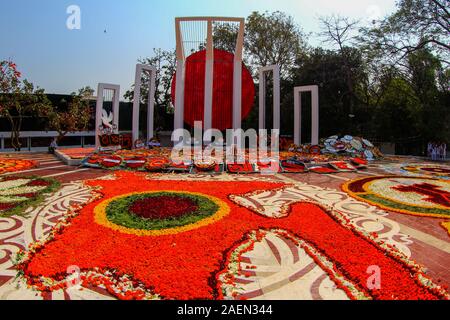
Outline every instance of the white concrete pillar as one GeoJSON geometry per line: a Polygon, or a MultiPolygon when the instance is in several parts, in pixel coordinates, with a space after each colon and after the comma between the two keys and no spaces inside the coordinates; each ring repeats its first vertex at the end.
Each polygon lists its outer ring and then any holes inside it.
{"type": "Polygon", "coordinates": [[[302,123],[301,115],[302,111],[301,98],[301,94],[305,92],[311,92],[311,106],[312,110],[311,129],[311,145],[319,145],[319,89],[317,85],[311,86],[303,86],[294,88],[294,143],[298,145],[302,144],[301,133],[301,121],[302,123]]]}
{"type": "MultiPolygon", "coordinates": [[[[207,34],[206,51],[205,74],[205,80],[204,103],[204,121],[203,126],[204,130],[209,132],[208,130],[212,128],[212,121],[213,87],[214,65],[214,56],[213,33],[213,21],[208,19],[207,26],[207,34]]],[[[206,142],[209,142],[212,138],[209,136],[205,136],[206,142]]]]}
{"type": "Polygon", "coordinates": [[[156,67],[151,67],[150,90],[149,88],[148,104],[147,125],[147,141],[150,141],[154,136],[154,129],[155,131],[154,125],[155,103],[156,81],[156,74],[157,72],[156,67]]]}
{"type": "Polygon", "coordinates": [[[280,130],[280,73],[280,69],[278,65],[273,65],[261,68],[260,67],[259,74],[259,129],[266,129],[266,94],[267,96],[266,79],[265,74],[269,72],[273,72],[273,129],[277,129],[280,130]]]}
{"type": "Polygon", "coordinates": [[[96,126],[95,131],[96,129],[96,148],[100,147],[100,142],[99,137],[102,133],[100,131],[100,126],[102,125],[102,121],[103,101],[104,103],[103,96],[104,90],[111,90],[114,92],[113,97],[113,106],[112,110],[113,114],[113,118],[112,123],[116,128],[113,133],[119,133],[119,115],[120,93],[120,86],[118,85],[102,83],[99,83],[97,91],[96,114],[96,121],[95,119],[96,126]]]}
{"type": "Polygon", "coordinates": [[[139,138],[139,130],[140,132],[139,123],[140,123],[139,118],[140,105],[141,89],[142,84],[141,82],[142,72],[148,72],[150,80],[149,78],[148,104],[147,109],[148,113],[147,120],[147,141],[153,138],[154,132],[154,115],[155,93],[156,88],[155,88],[157,68],[156,67],[142,64],[136,64],[135,85],[134,92],[133,109],[132,134],[133,148],[135,143],[139,138]]]}

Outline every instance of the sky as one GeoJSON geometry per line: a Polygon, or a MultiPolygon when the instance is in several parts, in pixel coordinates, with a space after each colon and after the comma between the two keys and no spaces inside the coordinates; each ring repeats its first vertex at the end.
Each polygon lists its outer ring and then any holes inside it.
{"type": "Polygon", "coordinates": [[[95,89],[100,81],[121,85],[121,95],[129,89],[134,80],[135,64],[139,58],[150,56],[154,48],[173,49],[175,44],[174,18],[180,16],[223,16],[246,17],[253,11],[282,11],[290,14],[304,31],[313,33],[308,42],[315,46],[322,44],[315,34],[320,30],[318,17],[337,14],[366,22],[386,16],[395,10],[395,0],[218,0],[40,0],[0,0],[0,60],[13,60],[26,78],[49,93],[68,94],[80,88],[88,85],[95,89]],[[69,30],[66,23],[70,15],[66,9],[72,5],[79,6],[81,14],[81,29],[69,30]]]}

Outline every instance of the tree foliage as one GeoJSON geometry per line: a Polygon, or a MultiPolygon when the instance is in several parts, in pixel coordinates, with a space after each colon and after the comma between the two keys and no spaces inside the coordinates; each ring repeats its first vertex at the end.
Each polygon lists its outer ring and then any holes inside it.
{"type": "MultiPolygon", "coordinates": [[[[277,11],[272,13],[265,12],[265,13],[254,12],[246,19],[244,43],[244,60],[255,76],[258,69],[265,66],[277,64],[280,66],[282,78],[286,79],[292,76],[291,71],[295,65],[295,61],[298,56],[306,53],[307,45],[307,36],[302,30],[294,21],[292,17],[282,12],[277,11]]],[[[219,24],[214,26],[214,48],[221,49],[230,52],[234,52],[236,44],[238,30],[236,25],[228,24],[219,24]]]]}
{"type": "Polygon", "coordinates": [[[374,50],[382,52],[385,56],[395,63],[399,63],[410,54],[422,49],[429,48],[443,62],[447,64],[450,62],[450,9],[448,0],[400,0],[398,3],[398,10],[393,14],[382,20],[373,27],[363,29],[361,35],[363,40],[374,50]]]}
{"type": "Polygon", "coordinates": [[[91,119],[92,112],[89,101],[95,91],[89,87],[85,87],[78,90],[78,93],[73,93],[70,101],[58,106],[54,106],[46,115],[48,118],[48,124],[50,129],[58,132],[57,142],[60,143],[68,133],[88,130],[88,126],[91,119]]]}
{"type": "MultiPolygon", "coordinates": [[[[173,114],[173,107],[171,99],[171,87],[173,78],[176,72],[176,60],[175,51],[170,51],[159,49],[154,49],[153,56],[137,60],[140,63],[155,66],[157,70],[155,85],[155,122],[159,124],[162,127],[166,127],[169,123],[169,119],[168,115],[173,114]]],[[[141,104],[147,104],[148,100],[150,81],[149,73],[144,72],[141,77],[141,104]]],[[[130,101],[134,101],[134,85],[125,93],[124,97],[130,101]]],[[[139,117],[143,120],[146,117],[139,117]]],[[[143,124],[139,127],[143,127],[143,124]]]]}
{"type": "Polygon", "coordinates": [[[16,151],[20,151],[22,146],[20,138],[20,133],[24,117],[38,116],[43,115],[50,109],[50,102],[44,93],[44,89],[35,88],[34,85],[26,80],[21,80],[21,74],[17,69],[17,65],[10,61],[0,61],[0,117],[7,119],[11,126],[11,144],[16,151]]]}
{"type": "Polygon", "coordinates": [[[292,75],[291,71],[295,65],[296,58],[306,52],[307,45],[306,42],[306,36],[298,25],[294,22],[293,17],[279,11],[271,13],[263,13],[253,12],[247,19],[246,23],[245,46],[245,50],[251,65],[261,67],[269,65],[279,64],[283,78],[286,79],[292,75]]]}

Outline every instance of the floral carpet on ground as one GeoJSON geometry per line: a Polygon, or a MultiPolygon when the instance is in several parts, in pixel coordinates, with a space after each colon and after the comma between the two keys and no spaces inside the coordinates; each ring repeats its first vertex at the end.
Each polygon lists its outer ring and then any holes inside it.
{"type": "Polygon", "coordinates": [[[405,163],[405,159],[401,159],[400,163],[388,163],[379,165],[379,167],[390,174],[397,175],[401,175],[430,178],[435,178],[439,179],[450,180],[450,167],[449,165],[433,163],[417,163],[415,162],[405,163]]]}
{"type": "Polygon", "coordinates": [[[0,177],[0,217],[3,216],[23,213],[26,209],[32,205],[35,205],[42,200],[42,195],[52,191],[57,188],[58,184],[56,181],[50,179],[46,179],[35,177],[26,178],[24,177],[16,178],[18,177],[0,177]]]}
{"type": "Polygon", "coordinates": [[[10,173],[15,172],[31,169],[38,166],[40,164],[36,161],[30,160],[18,159],[0,158],[0,174],[10,173]]]}
{"type": "Polygon", "coordinates": [[[116,172],[117,180],[93,180],[85,183],[97,189],[98,197],[90,203],[75,211],[72,217],[54,229],[52,236],[44,243],[35,243],[27,253],[21,252],[18,267],[25,276],[29,284],[42,291],[56,290],[67,285],[68,266],[78,266],[82,271],[83,286],[103,284],[113,295],[123,299],[161,298],[166,299],[221,299],[228,297],[240,298],[233,289],[237,286],[235,277],[252,271],[240,267],[240,257],[260,241],[266,232],[281,234],[306,251],[351,299],[448,299],[448,294],[423,275],[420,268],[394,248],[376,242],[374,236],[358,232],[340,212],[326,209],[314,203],[301,202],[293,204],[283,212],[283,216],[276,218],[262,215],[249,209],[237,200],[241,194],[254,194],[273,191],[288,187],[286,184],[261,181],[232,182],[204,181],[169,181],[148,179],[142,174],[126,172],[116,172]],[[381,289],[371,287],[367,281],[367,269],[376,264],[383,270],[383,284],[381,289]],[[149,203],[156,201],[175,204],[178,197],[180,206],[173,205],[170,212],[148,211],[149,203]],[[114,212],[112,203],[128,208],[119,212],[114,212]]]}
{"type": "MultiPolygon", "coordinates": [[[[390,211],[419,216],[432,217],[446,219],[450,219],[450,181],[430,178],[397,176],[381,176],[375,177],[363,178],[351,181],[343,185],[342,189],[358,200],[364,201],[390,211]]],[[[449,224],[445,222],[441,225],[448,230],[449,224]]]]}

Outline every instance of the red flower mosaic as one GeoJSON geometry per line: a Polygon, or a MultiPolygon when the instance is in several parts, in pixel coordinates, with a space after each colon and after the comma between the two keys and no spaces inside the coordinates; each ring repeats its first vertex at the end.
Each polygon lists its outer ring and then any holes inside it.
{"type": "Polygon", "coordinates": [[[198,207],[196,203],[190,199],[181,197],[171,196],[159,196],[157,197],[147,198],[135,201],[129,208],[130,212],[140,217],[148,219],[161,219],[174,218],[182,216],[187,213],[194,212],[198,207]]]}
{"type": "MultiPolygon", "coordinates": [[[[306,241],[334,263],[334,270],[343,275],[369,297],[376,299],[440,299],[446,297],[445,293],[423,281],[424,277],[414,265],[407,264],[395,255],[383,249],[372,240],[368,239],[330,212],[312,203],[299,203],[292,205],[288,216],[280,219],[262,216],[232,202],[228,197],[238,191],[244,194],[261,190],[270,190],[283,187],[283,183],[254,182],[148,181],[145,176],[126,172],[118,172],[116,181],[93,180],[87,183],[93,187],[100,187],[103,198],[86,205],[66,228],[56,230],[53,238],[47,243],[33,248],[28,260],[19,266],[26,276],[29,284],[41,290],[51,290],[60,288],[61,284],[52,287],[44,284],[42,277],[57,280],[64,280],[68,266],[77,265],[83,271],[96,270],[104,273],[114,270],[115,277],[131,276],[133,281],[165,299],[224,299],[219,277],[233,249],[253,230],[265,230],[274,229],[285,230],[294,236],[306,241]],[[158,236],[139,236],[120,232],[96,223],[93,212],[103,201],[132,192],[143,192],[168,190],[199,193],[220,199],[229,207],[229,212],[220,219],[209,225],[183,232],[158,236]],[[382,288],[378,290],[367,288],[368,266],[378,265],[382,271],[382,288]]],[[[83,285],[106,283],[92,277],[83,277],[83,285]]],[[[124,299],[142,298],[143,294],[116,295],[124,299]]]]}

